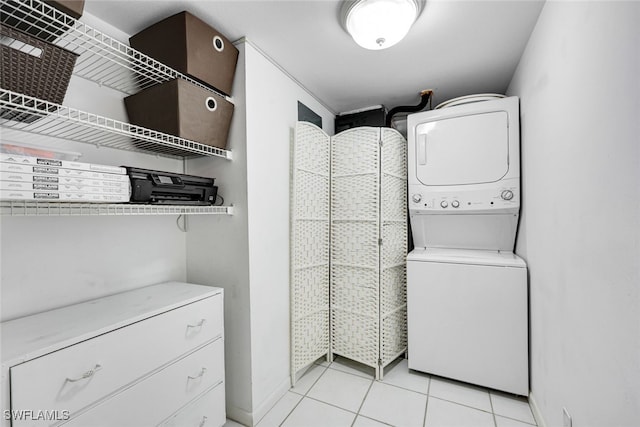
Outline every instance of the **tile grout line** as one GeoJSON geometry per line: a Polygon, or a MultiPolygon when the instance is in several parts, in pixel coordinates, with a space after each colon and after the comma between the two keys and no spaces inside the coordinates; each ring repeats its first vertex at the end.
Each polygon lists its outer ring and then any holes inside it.
{"type": "Polygon", "coordinates": [[[278,425],[280,427],[281,427],[293,412],[300,404],[304,398],[304,396],[302,396],[296,405],[292,408],[278,425]]]}
{"type": "Polygon", "coordinates": [[[360,414],[360,410],[361,411],[364,404],[372,387],[375,380],[372,380],[365,394],[359,407],[357,411],[356,416],[353,421],[351,425],[351,427],[353,427],[357,419],[360,414]]]}
{"type": "Polygon", "coordinates": [[[359,414],[358,417],[366,418],[367,419],[383,425],[391,427],[396,427],[383,421],[359,414]]]}
{"type": "MultiPolygon", "coordinates": [[[[403,390],[419,394],[424,395],[428,395],[428,393],[421,392],[411,389],[405,387],[390,383],[386,382],[382,381],[378,381],[381,383],[387,385],[403,390]]],[[[429,384],[431,380],[431,378],[430,377],[429,380],[429,384]]]]}
{"type": "MultiPolygon", "coordinates": [[[[279,425],[281,426],[289,418],[291,414],[299,405],[306,398],[319,402],[350,413],[356,415],[350,427],[353,427],[359,415],[360,416],[387,425],[388,423],[361,414],[361,411],[368,396],[376,380],[371,376],[364,373],[360,374],[346,371],[332,367],[333,362],[324,367],[321,363],[315,365],[324,368],[322,372],[304,394],[290,390],[293,393],[301,396],[301,399],[287,415],[279,425]],[[356,412],[349,410],[328,402],[309,396],[310,392],[320,379],[326,374],[329,369],[345,374],[371,381],[369,386],[356,412]]],[[[423,418],[423,427],[427,427],[426,423],[429,401],[431,397],[457,405],[468,408],[491,414],[494,422],[494,427],[498,427],[497,418],[498,415],[495,411],[493,403],[493,394],[490,390],[486,390],[489,396],[491,410],[489,411],[455,401],[435,396],[431,396],[432,377],[427,375],[428,383],[426,394],[421,392],[398,385],[378,380],[381,384],[390,386],[401,390],[415,393],[426,396],[426,401],[425,410],[423,418]]],[[[527,421],[509,416],[499,415],[501,417],[526,424],[533,427],[537,427],[536,424],[532,424],[527,421]]]]}
{"type": "MultiPolygon", "coordinates": [[[[305,398],[324,404],[349,413],[356,415],[354,422],[354,424],[358,416],[362,416],[363,417],[377,422],[386,425],[393,427],[393,426],[385,422],[368,416],[360,415],[358,411],[358,413],[354,412],[353,411],[336,405],[332,403],[326,402],[310,396],[304,396],[301,400],[301,401],[305,398]]],[[[372,383],[373,385],[373,380],[372,383]]]]}
{"type": "MultiPolygon", "coordinates": [[[[537,423],[535,419],[535,415],[533,418],[535,422],[533,424],[527,421],[509,416],[507,415],[497,414],[493,408],[493,399],[491,398],[494,394],[493,392],[489,391],[490,399],[492,406],[492,410],[494,413],[494,418],[498,416],[523,423],[529,425],[536,427],[537,427],[537,423]]],[[[531,410],[531,406],[529,402],[528,403],[528,398],[526,398],[526,402],[528,407],[532,414],[531,415],[533,416],[533,411],[531,410]]],[[[497,427],[497,419],[496,421],[496,427],[497,427]]]]}
{"type": "Polygon", "coordinates": [[[348,412],[357,416],[358,415],[357,413],[353,411],[336,405],[332,403],[326,402],[310,396],[306,396],[302,399],[306,398],[318,402],[339,409],[343,411],[348,412]]]}
{"type": "Polygon", "coordinates": [[[495,412],[493,405],[492,393],[488,391],[490,403],[492,416],[494,421],[494,426],[497,427],[497,420],[495,412]]]}
{"type": "MultiPolygon", "coordinates": [[[[375,380],[371,379],[371,383],[369,387],[357,412],[353,412],[353,411],[319,399],[305,394],[298,403],[296,407],[306,398],[335,408],[344,411],[348,412],[355,415],[354,420],[351,425],[352,426],[360,415],[360,411],[372,387],[375,380]]],[[[361,415],[363,417],[377,422],[386,425],[393,427],[393,426],[383,421],[372,418],[367,416],[361,415]]],[[[292,410],[282,422],[280,425],[281,426],[295,409],[295,406],[292,410]]],[[[309,392],[324,373],[314,382],[314,383],[309,390],[309,392]]],[[[357,374],[353,376],[359,377],[357,374]]]]}
{"type": "Polygon", "coordinates": [[[537,427],[537,425],[535,424],[531,424],[530,422],[524,421],[520,419],[514,418],[510,416],[507,416],[498,414],[494,414],[496,417],[499,416],[502,418],[508,419],[514,421],[528,425],[528,426],[537,427]]]}
{"type": "Polygon", "coordinates": [[[375,375],[371,375],[363,373],[359,374],[356,374],[352,372],[348,372],[337,368],[333,368],[330,366],[326,367],[335,371],[336,371],[355,376],[362,378],[371,379],[375,379],[375,375]]]}
{"type": "Polygon", "coordinates": [[[423,419],[423,427],[426,427],[426,421],[428,408],[430,395],[430,390],[432,379],[431,375],[429,378],[427,389],[427,397],[425,407],[425,411],[423,419]]]}
{"type": "Polygon", "coordinates": [[[285,393],[282,397],[279,398],[276,402],[262,417],[255,425],[258,426],[271,411],[276,406],[285,398],[287,394],[291,390],[287,390],[287,393],[285,393]]]}
{"type": "Polygon", "coordinates": [[[443,398],[436,396],[429,396],[436,399],[455,404],[459,406],[461,406],[479,411],[490,414],[493,414],[492,410],[490,411],[489,411],[465,404],[455,401],[443,398]]]}
{"type": "Polygon", "coordinates": [[[312,384],[303,396],[303,398],[306,397],[311,390],[317,383],[325,374],[329,368],[330,367],[325,367],[325,369],[323,371],[318,377],[312,384]]]}
{"type": "MultiPolygon", "coordinates": [[[[350,410],[343,408],[331,403],[323,401],[313,397],[309,396],[308,394],[313,388],[320,379],[328,370],[330,365],[324,368],[324,370],[320,376],[316,379],[306,392],[295,406],[283,420],[278,426],[282,426],[287,419],[291,414],[300,404],[305,398],[324,404],[328,405],[341,410],[351,413],[355,415],[354,420],[352,424],[356,421],[359,411],[363,404],[373,383],[374,379],[370,379],[371,383],[363,401],[360,406],[357,413],[350,410]]],[[[334,369],[336,371],[355,376],[359,378],[364,378],[363,377],[334,369]]],[[[299,395],[299,393],[295,393],[299,395]]]]}
{"type": "Polygon", "coordinates": [[[289,417],[292,413],[300,404],[304,398],[304,396],[303,395],[300,399],[294,406],[287,414],[283,419],[278,425],[280,427],[284,424],[284,423],[289,417]]]}
{"type": "MultiPolygon", "coordinates": [[[[328,368],[329,367],[324,367],[324,370],[313,383],[309,388],[306,393],[305,393],[294,407],[288,413],[284,418],[278,425],[280,427],[284,424],[289,417],[291,415],[304,399],[307,395],[308,393],[319,380],[326,372],[328,368]]],[[[295,393],[299,395],[301,394],[297,393],[295,393]]],[[[322,365],[317,365],[320,366],[322,365]]]]}

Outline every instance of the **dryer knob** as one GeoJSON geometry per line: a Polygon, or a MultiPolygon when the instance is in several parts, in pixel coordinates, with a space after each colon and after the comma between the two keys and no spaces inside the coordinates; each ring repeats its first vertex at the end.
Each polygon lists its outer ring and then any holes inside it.
{"type": "Polygon", "coordinates": [[[422,198],[421,194],[417,193],[412,195],[412,201],[415,203],[419,203],[422,199],[422,198]]]}
{"type": "Polygon", "coordinates": [[[510,190],[505,190],[501,192],[501,198],[504,200],[508,200],[506,201],[513,199],[514,195],[512,191],[510,190]]]}
{"type": "Polygon", "coordinates": [[[460,204],[459,205],[459,201],[455,200],[451,203],[451,204],[453,208],[458,208],[460,204]]]}
{"type": "Polygon", "coordinates": [[[448,206],[448,205],[447,201],[445,201],[443,200],[440,204],[441,207],[443,208],[447,208],[448,206]]]}

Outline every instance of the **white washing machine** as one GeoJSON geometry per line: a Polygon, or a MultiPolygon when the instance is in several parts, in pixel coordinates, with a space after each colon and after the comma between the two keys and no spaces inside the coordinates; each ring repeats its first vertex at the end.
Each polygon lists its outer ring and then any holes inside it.
{"type": "Polygon", "coordinates": [[[520,206],[519,125],[518,99],[483,95],[450,102],[446,108],[408,115],[408,166],[410,219],[415,248],[407,257],[408,341],[409,368],[521,395],[528,395],[528,299],[526,266],[523,260],[513,254],[520,206]]]}
{"type": "Polygon", "coordinates": [[[411,369],[521,395],[528,395],[528,298],[526,265],[522,259],[509,252],[428,248],[413,250],[408,256],[407,271],[408,334],[408,365],[411,369]]]}

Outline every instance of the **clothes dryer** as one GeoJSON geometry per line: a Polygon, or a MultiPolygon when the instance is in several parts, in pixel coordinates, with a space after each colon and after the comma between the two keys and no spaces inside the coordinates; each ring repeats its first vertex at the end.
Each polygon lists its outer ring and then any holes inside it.
{"type": "Polygon", "coordinates": [[[520,204],[519,113],[517,96],[478,102],[468,96],[465,103],[456,103],[451,107],[408,115],[408,182],[410,219],[415,247],[433,247],[513,251],[520,204]]]}
{"type": "Polygon", "coordinates": [[[481,96],[449,101],[441,109],[408,115],[408,187],[410,219],[415,248],[407,257],[408,345],[408,368],[522,395],[528,394],[528,305],[527,274],[525,262],[513,254],[520,206],[519,129],[518,99],[481,96]]]}

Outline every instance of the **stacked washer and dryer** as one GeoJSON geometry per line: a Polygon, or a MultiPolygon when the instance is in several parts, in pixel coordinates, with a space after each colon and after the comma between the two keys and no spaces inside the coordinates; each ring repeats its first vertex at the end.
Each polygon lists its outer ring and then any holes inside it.
{"type": "Polygon", "coordinates": [[[453,100],[433,110],[408,116],[408,187],[410,219],[415,249],[407,256],[408,364],[411,369],[521,395],[528,395],[528,303],[527,272],[525,262],[513,253],[520,207],[519,115],[518,98],[493,95],[478,95],[453,100]]]}

